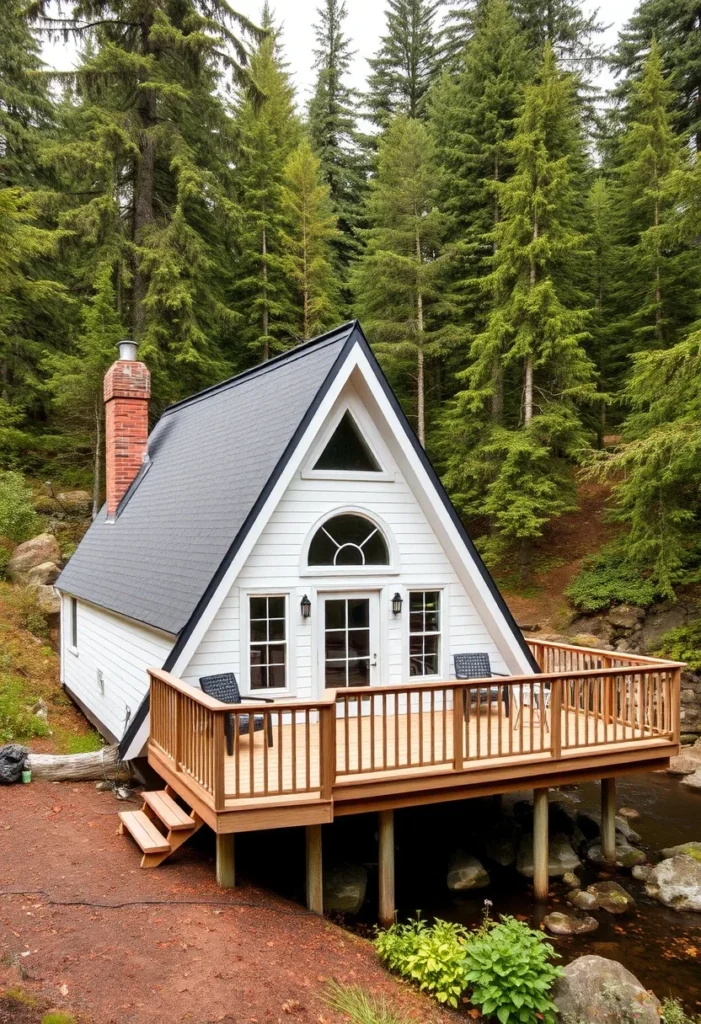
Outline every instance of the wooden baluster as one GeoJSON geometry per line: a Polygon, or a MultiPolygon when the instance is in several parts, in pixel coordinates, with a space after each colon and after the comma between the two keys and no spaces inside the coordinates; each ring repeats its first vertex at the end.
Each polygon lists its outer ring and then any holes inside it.
{"type": "Polygon", "coordinates": [[[463,705],[466,692],[463,688],[456,687],[452,689],[453,719],[453,769],[461,772],[464,766],[463,755],[463,705]]]}
{"type": "Polygon", "coordinates": [[[418,752],[419,756],[419,765],[424,765],[424,759],[423,741],[424,735],[423,710],[423,703],[424,691],[421,689],[417,695],[418,711],[418,740],[419,748],[418,752]]]}
{"type": "MultiPolygon", "coordinates": [[[[562,723],[563,699],[563,679],[557,678],[551,682],[551,692],[550,705],[551,711],[550,732],[551,754],[554,759],[560,759],[562,752],[562,741],[561,737],[562,723]]],[[[568,712],[566,711],[566,722],[567,720],[568,712]]]]}
{"type": "Polygon", "coordinates": [[[310,743],[310,711],[307,707],[304,712],[305,718],[305,754],[306,776],[306,788],[307,792],[311,792],[311,766],[310,743]]]}
{"type": "Polygon", "coordinates": [[[680,698],[681,676],[681,668],[675,668],[672,672],[672,677],[670,699],[670,713],[672,718],[671,727],[671,735],[673,742],[679,744],[680,740],[680,698]]]}
{"type": "Polygon", "coordinates": [[[291,750],[292,791],[297,793],[297,742],[296,719],[296,713],[293,709],[291,712],[291,732],[290,736],[291,750]]]}
{"type": "Polygon", "coordinates": [[[219,811],[225,809],[226,799],[225,768],[225,739],[224,716],[215,713],[211,713],[213,732],[213,741],[212,748],[214,772],[212,782],[212,792],[215,809],[219,811]]]}
{"type": "Polygon", "coordinates": [[[336,741],[335,737],[336,721],[336,703],[332,702],[320,708],[320,782],[322,799],[329,801],[332,797],[336,771],[336,741]]]}

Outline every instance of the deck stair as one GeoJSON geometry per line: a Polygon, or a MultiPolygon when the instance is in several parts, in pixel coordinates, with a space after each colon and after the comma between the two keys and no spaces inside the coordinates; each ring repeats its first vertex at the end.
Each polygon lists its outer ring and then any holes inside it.
{"type": "Polygon", "coordinates": [[[120,812],[120,833],[129,832],[143,853],[141,864],[142,869],[157,867],[203,825],[203,821],[194,811],[187,813],[173,798],[172,792],[167,786],[165,790],[147,791],[142,794],[144,802],[141,810],[120,812]],[[168,830],[165,835],[162,829],[168,830]]]}

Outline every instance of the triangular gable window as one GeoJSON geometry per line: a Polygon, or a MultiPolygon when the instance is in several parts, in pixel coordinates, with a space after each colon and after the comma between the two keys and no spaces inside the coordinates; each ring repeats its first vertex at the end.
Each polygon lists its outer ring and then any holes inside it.
{"type": "Polygon", "coordinates": [[[343,416],[330,439],[313,468],[317,470],[363,472],[381,472],[381,468],[363,439],[350,413],[346,412],[343,416]]]}

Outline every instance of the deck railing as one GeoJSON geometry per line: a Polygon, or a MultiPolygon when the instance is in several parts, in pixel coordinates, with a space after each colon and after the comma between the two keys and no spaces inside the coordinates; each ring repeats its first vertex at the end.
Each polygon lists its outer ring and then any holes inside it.
{"type": "Polygon", "coordinates": [[[539,674],[513,677],[326,690],[319,700],[224,705],[166,672],[151,669],[151,748],[165,765],[184,776],[214,810],[270,798],[331,799],[335,786],[362,779],[463,771],[491,764],[571,758],[643,742],[678,742],[680,663],[535,640],[527,641],[543,671],[539,674]],[[227,755],[226,722],[231,715],[233,755],[227,755]]]}

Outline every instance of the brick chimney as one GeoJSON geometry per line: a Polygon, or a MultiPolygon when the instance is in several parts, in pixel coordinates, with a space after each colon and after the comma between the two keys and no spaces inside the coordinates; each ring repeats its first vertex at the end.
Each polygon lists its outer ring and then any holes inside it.
{"type": "Polygon", "coordinates": [[[119,345],[119,358],[107,371],[104,381],[104,394],[106,421],[106,489],[108,521],[113,520],[120,502],[141,467],[147,449],[148,427],[148,407],[150,395],[150,374],[146,364],[137,360],[137,344],[132,341],[122,341],[119,345]]]}

